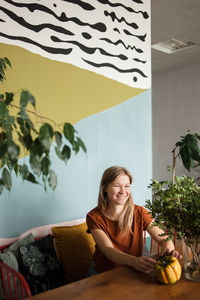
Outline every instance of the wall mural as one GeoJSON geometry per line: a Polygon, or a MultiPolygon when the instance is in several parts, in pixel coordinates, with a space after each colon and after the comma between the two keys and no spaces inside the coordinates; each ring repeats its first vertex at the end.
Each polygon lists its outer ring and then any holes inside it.
{"type": "MultiPolygon", "coordinates": [[[[26,182],[22,183],[20,178],[13,177],[13,188],[10,193],[6,191],[1,197],[0,224],[0,237],[15,237],[34,227],[85,217],[86,213],[96,205],[100,179],[104,170],[112,165],[120,165],[126,167],[133,175],[133,197],[136,204],[144,205],[145,200],[151,197],[150,190],[147,188],[152,177],[151,110],[151,95],[150,0],[0,0],[0,52],[2,56],[8,56],[12,63],[13,69],[8,71],[9,80],[3,85],[9,90],[17,91],[22,88],[28,88],[36,98],[39,111],[44,115],[58,123],[68,120],[74,124],[87,148],[87,154],[82,152],[77,156],[73,156],[66,166],[57,158],[52,147],[53,167],[58,177],[58,185],[55,191],[49,190],[45,193],[40,186],[26,182]]],[[[29,161],[27,156],[21,160],[29,161]]]]}
{"type": "Polygon", "coordinates": [[[0,11],[0,40],[2,43],[13,44],[27,49],[33,52],[54,60],[72,64],[81,68],[92,71],[136,88],[146,89],[151,87],[151,72],[150,35],[150,1],[134,0],[125,0],[120,2],[113,0],[95,0],[91,1],[71,0],[39,0],[35,1],[19,0],[1,0],[0,11]]]}

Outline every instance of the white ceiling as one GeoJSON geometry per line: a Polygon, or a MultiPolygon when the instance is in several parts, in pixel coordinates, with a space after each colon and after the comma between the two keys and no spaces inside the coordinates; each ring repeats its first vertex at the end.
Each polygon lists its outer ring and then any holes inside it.
{"type": "Polygon", "coordinates": [[[178,68],[185,65],[189,64],[193,64],[200,63],[200,0],[151,0],[152,36],[152,44],[160,42],[173,38],[186,42],[190,41],[195,43],[195,47],[189,48],[173,54],[168,54],[152,49],[152,72],[158,72],[170,69],[178,68]]]}

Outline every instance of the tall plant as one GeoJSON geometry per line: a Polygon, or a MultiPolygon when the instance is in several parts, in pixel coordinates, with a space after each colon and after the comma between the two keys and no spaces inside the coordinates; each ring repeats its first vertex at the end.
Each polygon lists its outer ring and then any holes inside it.
{"type": "Polygon", "coordinates": [[[200,164],[200,150],[198,144],[200,137],[198,134],[187,133],[186,135],[181,137],[181,140],[176,143],[174,148],[172,151],[173,158],[172,167],[172,179],[169,181],[159,181],[153,180],[149,187],[152,189],[152,202],[149,200],[146,201],[146,207],[150,212],[155,220],[153,225],[161,227],[164,231],[164,236],[167,235],[172,239],[176,232],[177,239],[183,239],[186,245],[190,247],[193,259],[185,265],[185,274],[188,279],[194,278],[200,280],[200,217],[200,187],[196,182],[194,177],[184,175],[182,176],[175,176],[176,158],[180,157],[185,168],[189,171],[192,167],[200,164]]]}
{"type": "Polygon", "coordinates": [[[198,144],[200,137],[197,133],[191,134],[189,130],[188,132],[185,136],[181,136],[181,140],[176,143],[174,148],[172,151],[173,156],[172,169],[172,183],[175,183],[175,172],[177,156],[181,159],[183,164],[186,169],[190,172],[191,168],[200,165],[200,150],[198,144]]]}
{"type": "MultiPolygon", "coordinates": [[[[55,153],[65,164],[70,158],[73,151],[76,155],[81,148],[86,153],[86,148],[84,143],[78,135],[77,131],[71,123],[65,122],[61,124],[55,124],[55,122],[39,114],[36,109],[36,101],[33,95],[27,90],[21,90],[17,93],[11,92],[4,92],[0,91],[0,168],[1,172],[0,179],[0,195],[4,188],[11,191],[12,183],[11,174],[14,173],[23,179],[38,185],[41,177],[45,191],[48,184],[50,188],[55,189],[57,185],[57,177],[55,172],[51,167],[51,155],[50,150],[53,142],[55,141],[55,153]],[[29,164],[20,161],[22,149],[26,155],[29,155],[29,164]],[[31,115],[35,116],[36,120],[43,124],[38,128],[32,120],[31,115]],[[19,95],[19,105],[16,104],[16,99],[19,95]]],[[[6,56],[0,59],[0,83],[2,84],[6,78],[6,69],[12,67],[10,61],[6,56]]]]}

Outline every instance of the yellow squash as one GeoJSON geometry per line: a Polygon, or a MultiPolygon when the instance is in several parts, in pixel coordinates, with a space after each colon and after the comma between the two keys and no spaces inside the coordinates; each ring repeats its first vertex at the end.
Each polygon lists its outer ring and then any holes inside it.
{"type": "Polygon", "coordinates": [[[154,270],[157,280],[162,283],[167,284],[173,284],[180,279],[182,270],[180,264],[176,258],[172,256],[163,256],[158,259],[154,267],[154,270]]]}

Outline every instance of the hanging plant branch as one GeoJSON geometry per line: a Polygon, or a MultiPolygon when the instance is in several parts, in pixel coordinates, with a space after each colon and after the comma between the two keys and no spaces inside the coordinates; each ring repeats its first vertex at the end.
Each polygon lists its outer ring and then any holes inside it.
{"type": "MultiPolygon", "coordinates": [[[[0,184],[0,195],[4,188],[10,191],[12,186],[11,173],[15,172],[16,176],[20,176],[24,180],[37,184],[39,183],[41,178],[43,182],[44,189],[47,190],[47,183],[50,188],[55,189],[57,185],[57,178],[56,174],[51,168],[51,159],[50,152],[52,144],[55,140],[55,151],[58,157],[66,164],[71,156],[73,151],[76,155],[81,149],[85,152],[87,151],[84,143],[79,136],[73,125],[67,122],[62,124],[57,124],[52,120],[38,114],[36,110],[36,101],[33,95],[27,90],[21,90],[20,92],[19,106],[13,103],[16,95],[16,94],[10,92],[0,93],[0,167],[1,171],[0,184]],[[20,164],[20,157],[22,147],[29,156],[29,166],[26,163],[20,164]],[[32,121],[29,114],[34,114],[42,124],[38,129],[32,121]],[[16,111],[15,115],[11,115],[11,109],[14,107],[16,111]],[[31,105],[35,111],[26,108],[31,105]],[[62,130],[55,129],[55,127],[60,128],[62,130]]],[[[8,58],[0,58],[0,82],[2,82],[6,79],[5,72],[7,68],[12,66],[8,58]]]]}

